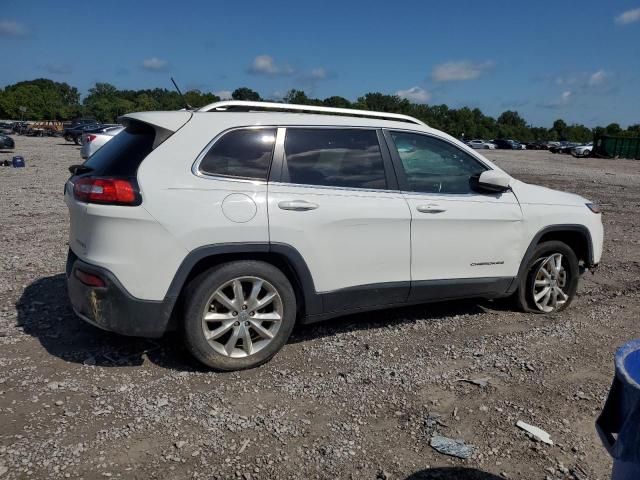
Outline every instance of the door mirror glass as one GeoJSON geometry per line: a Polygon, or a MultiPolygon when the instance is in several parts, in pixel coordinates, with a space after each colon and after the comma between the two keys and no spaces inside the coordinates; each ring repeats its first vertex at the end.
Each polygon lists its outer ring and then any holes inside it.
{"type": "Polygon", "coordinates": [[[510,185],[511,177],[502,172],[494,170],[487,170],[471,178],[471,185],[474,190],[485,193],[497,193],[504,192],[510,189],[510,185]]]}

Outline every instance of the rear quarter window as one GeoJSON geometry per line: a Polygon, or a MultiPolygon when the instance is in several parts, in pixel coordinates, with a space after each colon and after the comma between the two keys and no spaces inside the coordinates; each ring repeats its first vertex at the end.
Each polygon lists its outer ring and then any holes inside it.
{"type": "Polygon", "coordinates": [[[116,135],[89,158],[84,164],[92,169],[91,174],[98,176],[135,176],[139,166],[153,149],[156,132],[154,128],[146,124],[140,123],[132,123],[116,135]]]}
{"type": "Polygon", "coordinates": [[[272,158],[276,135],[276,128],[263,128],[251,129],[247,128],[229,131],[216,141],[202,159],[199,165],[199,172],[208,175],[263,180],[267,179],[272,158]]]}

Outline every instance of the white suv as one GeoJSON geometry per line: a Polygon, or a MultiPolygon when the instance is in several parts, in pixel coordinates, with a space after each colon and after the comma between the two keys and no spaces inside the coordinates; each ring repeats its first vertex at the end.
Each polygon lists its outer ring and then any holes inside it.
{"type": "Polygon", "coordinates": [[[525,311],[550,313],[567,308],[575,295],[580,273],[599,264],[604,234],[598,207],[581,197],[517,181],[465,144],[407,115],[271,103],[227,101],[190,111],[133,113],[121,119],[126,128],[82,165],[74,166],[64,192],[71,219],[67,273],[69,294],[75,313],[95,326],[127,335],[157,337],[172,329],[181,329],[190,352],[202,362],[218,370],[250,368],[269,360],[286,342],[296,322],[309,323],[345,314],[402,305],[474,297],[492,298],[513,296],[525,311]]]}

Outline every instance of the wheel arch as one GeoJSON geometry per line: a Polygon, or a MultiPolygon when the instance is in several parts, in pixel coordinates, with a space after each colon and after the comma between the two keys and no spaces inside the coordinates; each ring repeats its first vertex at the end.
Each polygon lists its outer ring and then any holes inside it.
{"type": "Polygon", "coordinates": [[[566,244],[575,252],[578,259],[583,261],[586,267],[590,267],[594,265],[593,254],[593,245],[590,232],[586,226],[577,224],[563,224],[547,226],[537,232],[529,245],[521,262],[518,272],[518,278],[522,278],[527,265],[536,247],[541,243],[554,240],[562,242],[566,244]]]}
{"type": "Polygon", "coordinates": [[[190,252],[183,261],[177,271],[165,297],[166,301],[171,301],[172,325],[176,326],[178,319],[176,314],[182,310],[184,291],[189,282],[199,274],[208,269],[220,264],[238,260],[254,260],[263,261],[274,266],[283,272],[291,284],[295,293],[299,318],[309,315],[317,314],[322,312],[322,304],[321,297],[316,294],[314,283],[309,269],[300,253],[293,247],[285,243],[233,243],[209,245],[200,247],[190,252]]]}

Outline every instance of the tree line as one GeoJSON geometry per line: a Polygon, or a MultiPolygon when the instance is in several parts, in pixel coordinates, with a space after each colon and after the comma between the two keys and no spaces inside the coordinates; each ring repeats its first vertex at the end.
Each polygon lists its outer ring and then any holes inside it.
{"type": "MultiPolygon", "coordinates": [[[[282,100],[289,103],[372,110],[411,115],[433,127],[444,131],[456,137],[492,139],[497,138],[510,138],[525,142],[566,140],[586,143],[601,134],[640,137],[640,124],[631,125],[625,130],[617,123],[590,128],[580,124],[569,124],[558,118],[550,129],[531,126],[515,111],[507,110],[496,118],[483,114],[480,109],[465,107],[454,109],[444,105],[416,104],[395,95],[389,95],[376,92],[363,95],[354,102],[340,96],[333,96],[322,99],[309,97],[304,91],[294,89],[289,91],[282,100]]],[[[160,88],[136,90],[121,90],[108,83],[95,83],[81,103],[78,89],[65,83],[55,82],[48,79],[35,79],[6,86],[0,93],[0,119],[57,120],[65,121],[80,117],[92,117],[103,122],[115,122],[119,115],[134,111],[175,110],[185,107],[185,102],[196,108],[221,100],[216,94],[193,90],[186,91],[184,101],[176,91],[160,88]]],[[[262,101],[261,95],[246,86],[233,90],[232,99],[262,101]]]]}

